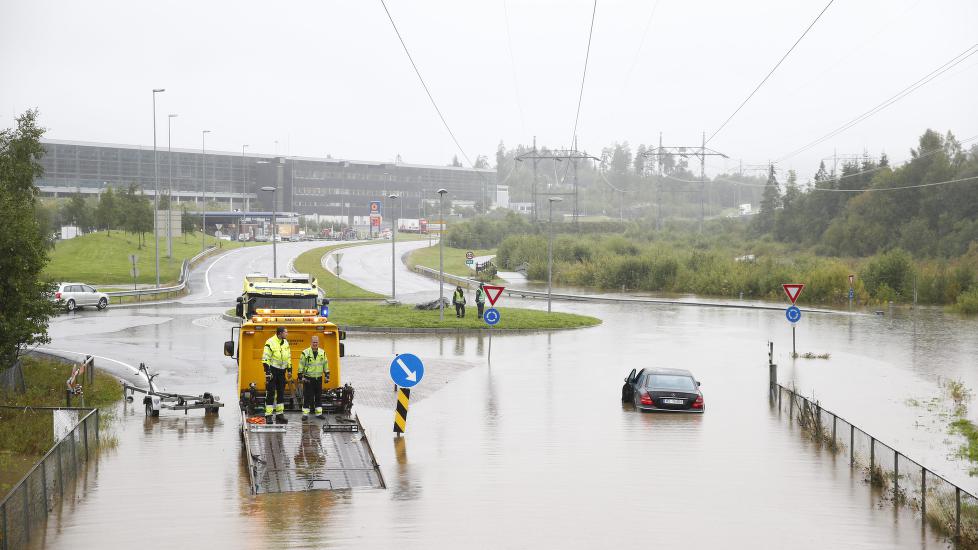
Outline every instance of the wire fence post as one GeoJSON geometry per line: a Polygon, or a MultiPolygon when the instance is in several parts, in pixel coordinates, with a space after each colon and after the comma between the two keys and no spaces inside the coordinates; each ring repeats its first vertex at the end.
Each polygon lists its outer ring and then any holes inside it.
{"type": "Polygon", "coordinates": [[[921,465],[921,507],[922,527],[926,525],[926,504],[927,500],[926,477],[927,470],[921,465]]]}
{"type": "Polygon", "coordinates": [[[836,440],[837,434],[837,416],[833,413],[832,436],[832,443],[833,447],[837,446],[836,440]]]}
{"type": "Polygon", "coordinates": [[[64,484],[62,452],[62,446],[58,444],[57,449],[58,474],[59,490],[59,497],[63,499],[64,497],[64,484]]]}
{"type": "Polygon", "coordinates": [[[955,541],[958,542],[960,541],[961,515],[961,491],[960,487],[955,486],[956,500],[956,511],[955,534],[955,541]]]}
{"type": "Polygon", "coordinates": [[[894,484],[893,493],[895,501],[899,504],[899,453],[894,449],[894,484]]]}
{"type": "Polygon", "coordinates": [[[8,531],[7,512],[7,508],[5,503],[2,508],[2,521],[3,533],[4,535],[2,539],[2,550],[8,550],[8,531]]]}
{"type": "Polygon", "coordinates": [[[850,422],[850,467],[854,466],[854,426],[850,422]]]}
{"type": "Polygon", "coordinates": [[[85,450],[85,459],[86,463],[89,459],[88,428],[88,418],[87,415],[83,423],[84,446],[85,450]]]}
{"type": "Polygon", "coordinates": [[[875,438],[872,436],[870,436],[871,443],[870,448],[870,461],[869,465],[870,475],[871,482],[873,478],[873,473],[875,461],[875,438]]]}

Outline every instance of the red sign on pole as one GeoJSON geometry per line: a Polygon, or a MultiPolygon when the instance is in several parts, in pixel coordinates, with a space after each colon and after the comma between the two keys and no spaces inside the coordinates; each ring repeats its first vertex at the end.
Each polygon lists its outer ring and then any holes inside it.
{"type": "Polygon", "coordinates": [[[785,292],[789,298],[792,304],[796,304],[795,303],[798,297],[803,289],[805,285],[803,284],[783,284],[782,286],[785,292]]]}
{"type": "Polygon", "coordinates": [[[489,301],[491,306],[495,305],[505,287],[499,286],[484,285],[483,288],[489,301]]]}
{"type": "Polygon", "coordinates": [[[854,287],[853,286],[855,275],[851,274],[848,277],[850,287],[854,287]]]}

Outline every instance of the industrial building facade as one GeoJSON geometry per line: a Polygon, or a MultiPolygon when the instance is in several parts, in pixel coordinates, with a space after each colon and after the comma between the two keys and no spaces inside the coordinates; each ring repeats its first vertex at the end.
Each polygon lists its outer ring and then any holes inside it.
{"type": "Polygon", "coordinates": [[[351,223],[365,223],[370,201],[382,200],[397,209],[397,217],[416,218],[431,216],[438,202],[437,189],[447,189],[446,205],[482,205],[486,196],[495,198],[496,170],[317,158],[174,149],[169,154],[165,146],[157,149],[157,163],[154,168],[154,153],[152,147],[44,140],[46,154],[40,159],[45,173],[36,182],[43,195],[56,196],[76,193],[97,194],[110,187],[119,190],[134,185],[150,196],[154,193],[157,169],[160,193],[169,193],[177,204],[198,204],[202,199],[227,205],[228,210],[271,210],[273,194],[275,210],[317,215],[351,223]],[[391,193],[400,196],[395,202],[386,199],[391,193]],[[259,190],[269,186],[278,189],[273,193],[259,190]]]}

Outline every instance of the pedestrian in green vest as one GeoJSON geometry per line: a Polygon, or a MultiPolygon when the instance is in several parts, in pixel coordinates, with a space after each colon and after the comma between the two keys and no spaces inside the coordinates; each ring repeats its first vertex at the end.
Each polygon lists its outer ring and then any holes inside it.
{"type": "Polygon", "coordinates": [[[330,377],[330,373],[325,351],[319,348],[319,337],[315,335],[311,337],[310,347],[301,352],[299,363],[299,375],[303,382],[304,393],[302,411],[302,420],[306,421],[312,408],[317,418],[325,419],[322,407],[322,392],[323,376],[328,383],[330,377]]]}
{"type": "Polygon", "coordinates": [[[478,318],[481,319],[483,318],[483,314],[486,298],[484,288],[484,284],[480,283],[476,291],[475,296],[475,301],[477,306],[478,312],[478,318]]]}
{"type": "Polygon", "coordinates": [[[456,311],[456,318],[464,318],[465,312],[465,305],[466,301],[463,290],[461,286],[457,286],[457,287],[453,295],[453,303],[455,307],[456,311]]]}

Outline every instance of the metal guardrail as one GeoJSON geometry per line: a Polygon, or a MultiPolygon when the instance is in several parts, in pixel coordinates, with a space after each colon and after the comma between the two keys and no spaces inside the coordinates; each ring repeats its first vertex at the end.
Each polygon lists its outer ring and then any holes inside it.
{"type": "Polygon", "coordinates": [[[779,413],[787,413],[789,422],[797,421],[808,437],[831,452],[848,454],[850,468],[860,468],[865,474],[869,483],[880,489],[884,497],[892,501],[895,506],[903,506],[920,515],[922,529],[928,525],[939,533],[952,539],[960,548],[978,548],[978,497],[937,474],[838,415],[821,407],[820,402],[810,400],[772,379],[770,385],[770,400],[779,413]]]}
{"type": "MultiPolygon", "coordinates": [[[[634,297],[595,296],[551,293],[551,300],[564,301],[602,303],[626,303],[660,305],[674,305],[774,311],[783,312],[784,305],[742,304],[717,302],[689,301],[634,297]]],[[[545,292],[506,287],[502,294],[509,297],[546,299],[549,295],[545,292]]],[[[445,282],[471,289],[479,285],[479,281],[444,273],[445,282]]],[[[414,270],[421,275],[437,280],[439,279],[439,271],[434,269],[422,266],[415,266],[414,270]]],[[[828,310],[802,308],[807,313],[850,313],[828,310]]]]}
{"type": "Polygon", "coordinates": [[[194,264],[214,250],[217,245],[212,245],[188,260],[184,260],[181,269],[179,281],[177,285],[167,287],[138,289],[121,291],[105,292],[109,297],[148,296],[152,296],[183,291],[187,286],[189,279],[189,273],[194,264]]]}
{"type": "Polygon", "coordinates": [[[0,503],[0,550],[11,550],[28,547],[31,542],[32,532],[54,508],[57,502],[72,498],[76,491],[74,482],[83,470],[83,466],[97,455],[99,436],[99,409],[60,408],[54,407],[20,407],[0,406],[7,410],[22,410],[26,412],[49,411],[66,410],[79,411],[80,419],[13,488],[0,503]]]}

